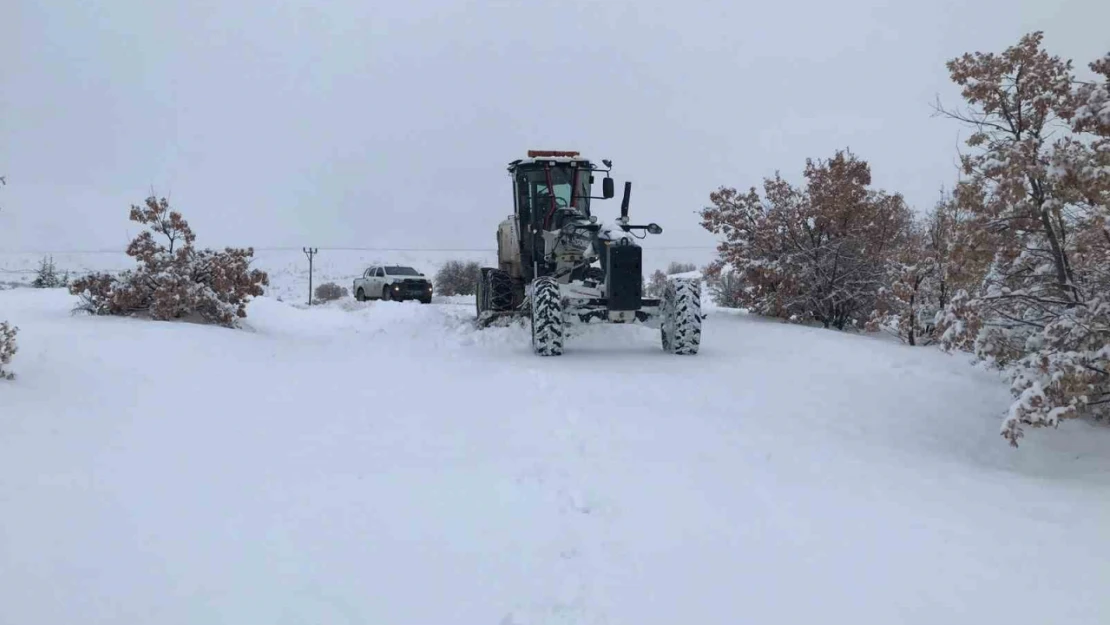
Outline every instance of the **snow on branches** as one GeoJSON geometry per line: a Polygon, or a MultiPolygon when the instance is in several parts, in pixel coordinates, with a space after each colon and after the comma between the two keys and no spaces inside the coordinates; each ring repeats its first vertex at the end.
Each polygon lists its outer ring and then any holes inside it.
{"type": "Polygon", "coordinates": [[[127,254],[137,260],[139,268],[116,275],[96,273],[82,277],[70,284],[70,292],[82,298],[77,310],[99,315],[125,315],[144,314],[158,320],[197,318],[204,322],[235,328],[238,319],[246,317],[246,305],[251,297],[262,295],[264,286],[269,285],[267,273],[249,267],[254,249],[227,248],[222,251],[194,248],[195,235],[181,214],[171,210],[167,200],[148,197],[143,207],[131,206],[130,219],[147,227],[128,245],[127,254]]]}
{"type": "Polygon", "coordinates": [[[961,156],[964,175],[960,205],[968,216],[963,232],[980,255],[991,257],[980,284],[960,290],[937,319],[946,347],[965,348],[1007,372],[1015,399],[1003,423],[1001,434],[1015,447],[1025,427],[1056,427],[1062,419],[1086,415],[1103,419],[1110,414],[1110,230],[1107,226],[1107,201],[1110,196],[1110,121],[1110,55],[1090,65],[1102,81],[1078,84],[1071,72],[1072,63],[1043,51],[1041,32],[1031,33],[1003,52],[966,54],[947,63],[952,80],[962,87],[967,112],[940,111],[974,129],[967,142],[972,151],[961,156]]]}
{"type": "Polygon", "coordinates": [[[745,194],[731,188],[721,188],[709,196],[713,205],[702,210],[702,226],[725,239],[718,245],[719,263],[730,266],[744,287],[730,289],[738,304],[758,314],[802,322],[815,321],[832,328],[858,327],[869,319],[887,277],[887,258],[896,251],[907,234],[912,217],[901,196],[871,189],[870,165],[849,152],[837,151],[832,158],[820,161],[807,159],[805,170],[806,186],[798,189],[778,175],[764,180],[762,198],[754,186],[745,194]]]}
{"type": "Polygon", "coordinates": [[[53,259],[44,257],[41,261],[35,278],[30,285],[34,288],[57,288],[66,286],[68,282],[68,273],[64,276],[59,276],[53,259]]]}
{"type": "Polygon", "coordinates": [[[938,312],[932,308],[936,300],[935,294],[931,292],[935,285],[938,269],[937,255],[930,249],[926,247],[925,234],[920,224],[914,223],[909,229],[907,242],[894,250],[886,265],[884,285],[880,286],[872,315],[865,327],[870,331],[885,330],[897,336],[910,345],[916,345],[932,333],[932,317],[938,312]]]}
{"type": "Polygon", "coordinates": [[[743,294],[744,288],[743,279],[737,271],[719,259],[712,262],[703,269],[703,276],[713,302],[719,306],[729,308],[744,308],[743,294]]]}
{"type": "Polygon", "coordinates": [[[944,193],[933,210],[922,218],[916,218],[907,226],[906,235],[892,251],[887,260],[885,283],[880,288],[875,308],[866,328],[871,331],[886,330],[910,345],[930,345],[936,343],[938,315],[952,302],[954,293],[977,283],[989,262],[967,230],[967,211],[962,205],[969,197],[967,188],[957,187],[954,193],[944,193]]]}
{"type": "Polygon", "coordinates": [[[18,328],[10,325],[7,321],[0,321],[0,379],[14,379],[14,373],[4,370],[4,365],[9,365],[13,357],[18,350],[15,338],[18,332],[18,328]]]}

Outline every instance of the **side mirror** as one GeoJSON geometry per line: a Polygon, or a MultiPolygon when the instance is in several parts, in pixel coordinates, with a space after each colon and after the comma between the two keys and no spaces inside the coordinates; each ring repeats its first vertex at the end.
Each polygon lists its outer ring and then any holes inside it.
{"type": "Polygon", "coordinates": [[[662,234],[662,228],[658,224],[654,223],[650,223],[646,228],[648,233],[653,234],[662,234]]]}
{"type": "Polygon", "coordinates": [[[614,181],[611,177],[607,177],[602,180],[603,196],[604,199],[609,199],[615,197],[615,192],[614,181]]]}

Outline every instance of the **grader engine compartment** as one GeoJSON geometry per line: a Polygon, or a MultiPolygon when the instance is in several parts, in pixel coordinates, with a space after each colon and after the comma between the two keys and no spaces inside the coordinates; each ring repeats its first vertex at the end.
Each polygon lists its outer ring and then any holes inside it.
{"type": "Polygon", "coordinates": [[[618,311],[636,311],[642,306],[642,248],[634,245],[611,245],[606,246],[607,265],[605,288],[605,295],[608,301],[608,309],[618,311]]]}

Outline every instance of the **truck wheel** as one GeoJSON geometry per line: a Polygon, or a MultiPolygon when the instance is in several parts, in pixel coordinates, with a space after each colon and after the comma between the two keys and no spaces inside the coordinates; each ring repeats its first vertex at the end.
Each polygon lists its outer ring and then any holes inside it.
{"type": "Polygon", "coordinates": [[[674,278],[668,281],[663,294],[661,310],[662,319],[661,328],[662,346],[665,352],[683,355],[698,354],[701,334],[700,280],[687,278],[674,278]]]}
{"type": "Polygon", "coordinates": [[[392,298],[390,290],[389,285],[382,286],[381,298],[379,298],[383,301],[390,301],[392,298]]]}
{"type": "Polygon", "coordinates": [[[363,289],[359,288],[356,292],[355,299],[360,302],[366,301],[366,297],[363,289]]]}
{"type": "Polygon", "coordinates": [[[540,356],[557,356],[563,354],[564,332],[564,321],[560,289],[555,279],[547,275],[533,280],[531,308],[532,343],[533,351],[540,356]]]}

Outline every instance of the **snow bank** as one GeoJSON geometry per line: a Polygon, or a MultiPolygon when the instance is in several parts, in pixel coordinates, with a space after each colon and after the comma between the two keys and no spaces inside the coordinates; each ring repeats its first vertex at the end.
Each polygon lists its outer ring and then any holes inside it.
{"type": "Polygon", "coordinates": [[[1014,451],[997,434],[997,417],[1010,401],[998,378],[938,352],[712,311],[705,322],[703,352],[691,358],[663,354],[657,333],[640,327],[594,326],[580,330],[557,360],[531,356],[526,325],[475,330],[472,305],[342,301],[307,309],[263,297],[249,305],[248,330],[69,315],[72,299],[62,291],[0,291],[0,314],[21,327],[15,382],[0,384],[0,610],[2,623],[490,623],[940,623],[1110,623],[1104,583],[1110,558],[1110,430],[1073,423],[1031,436],[1014,451]]]}

